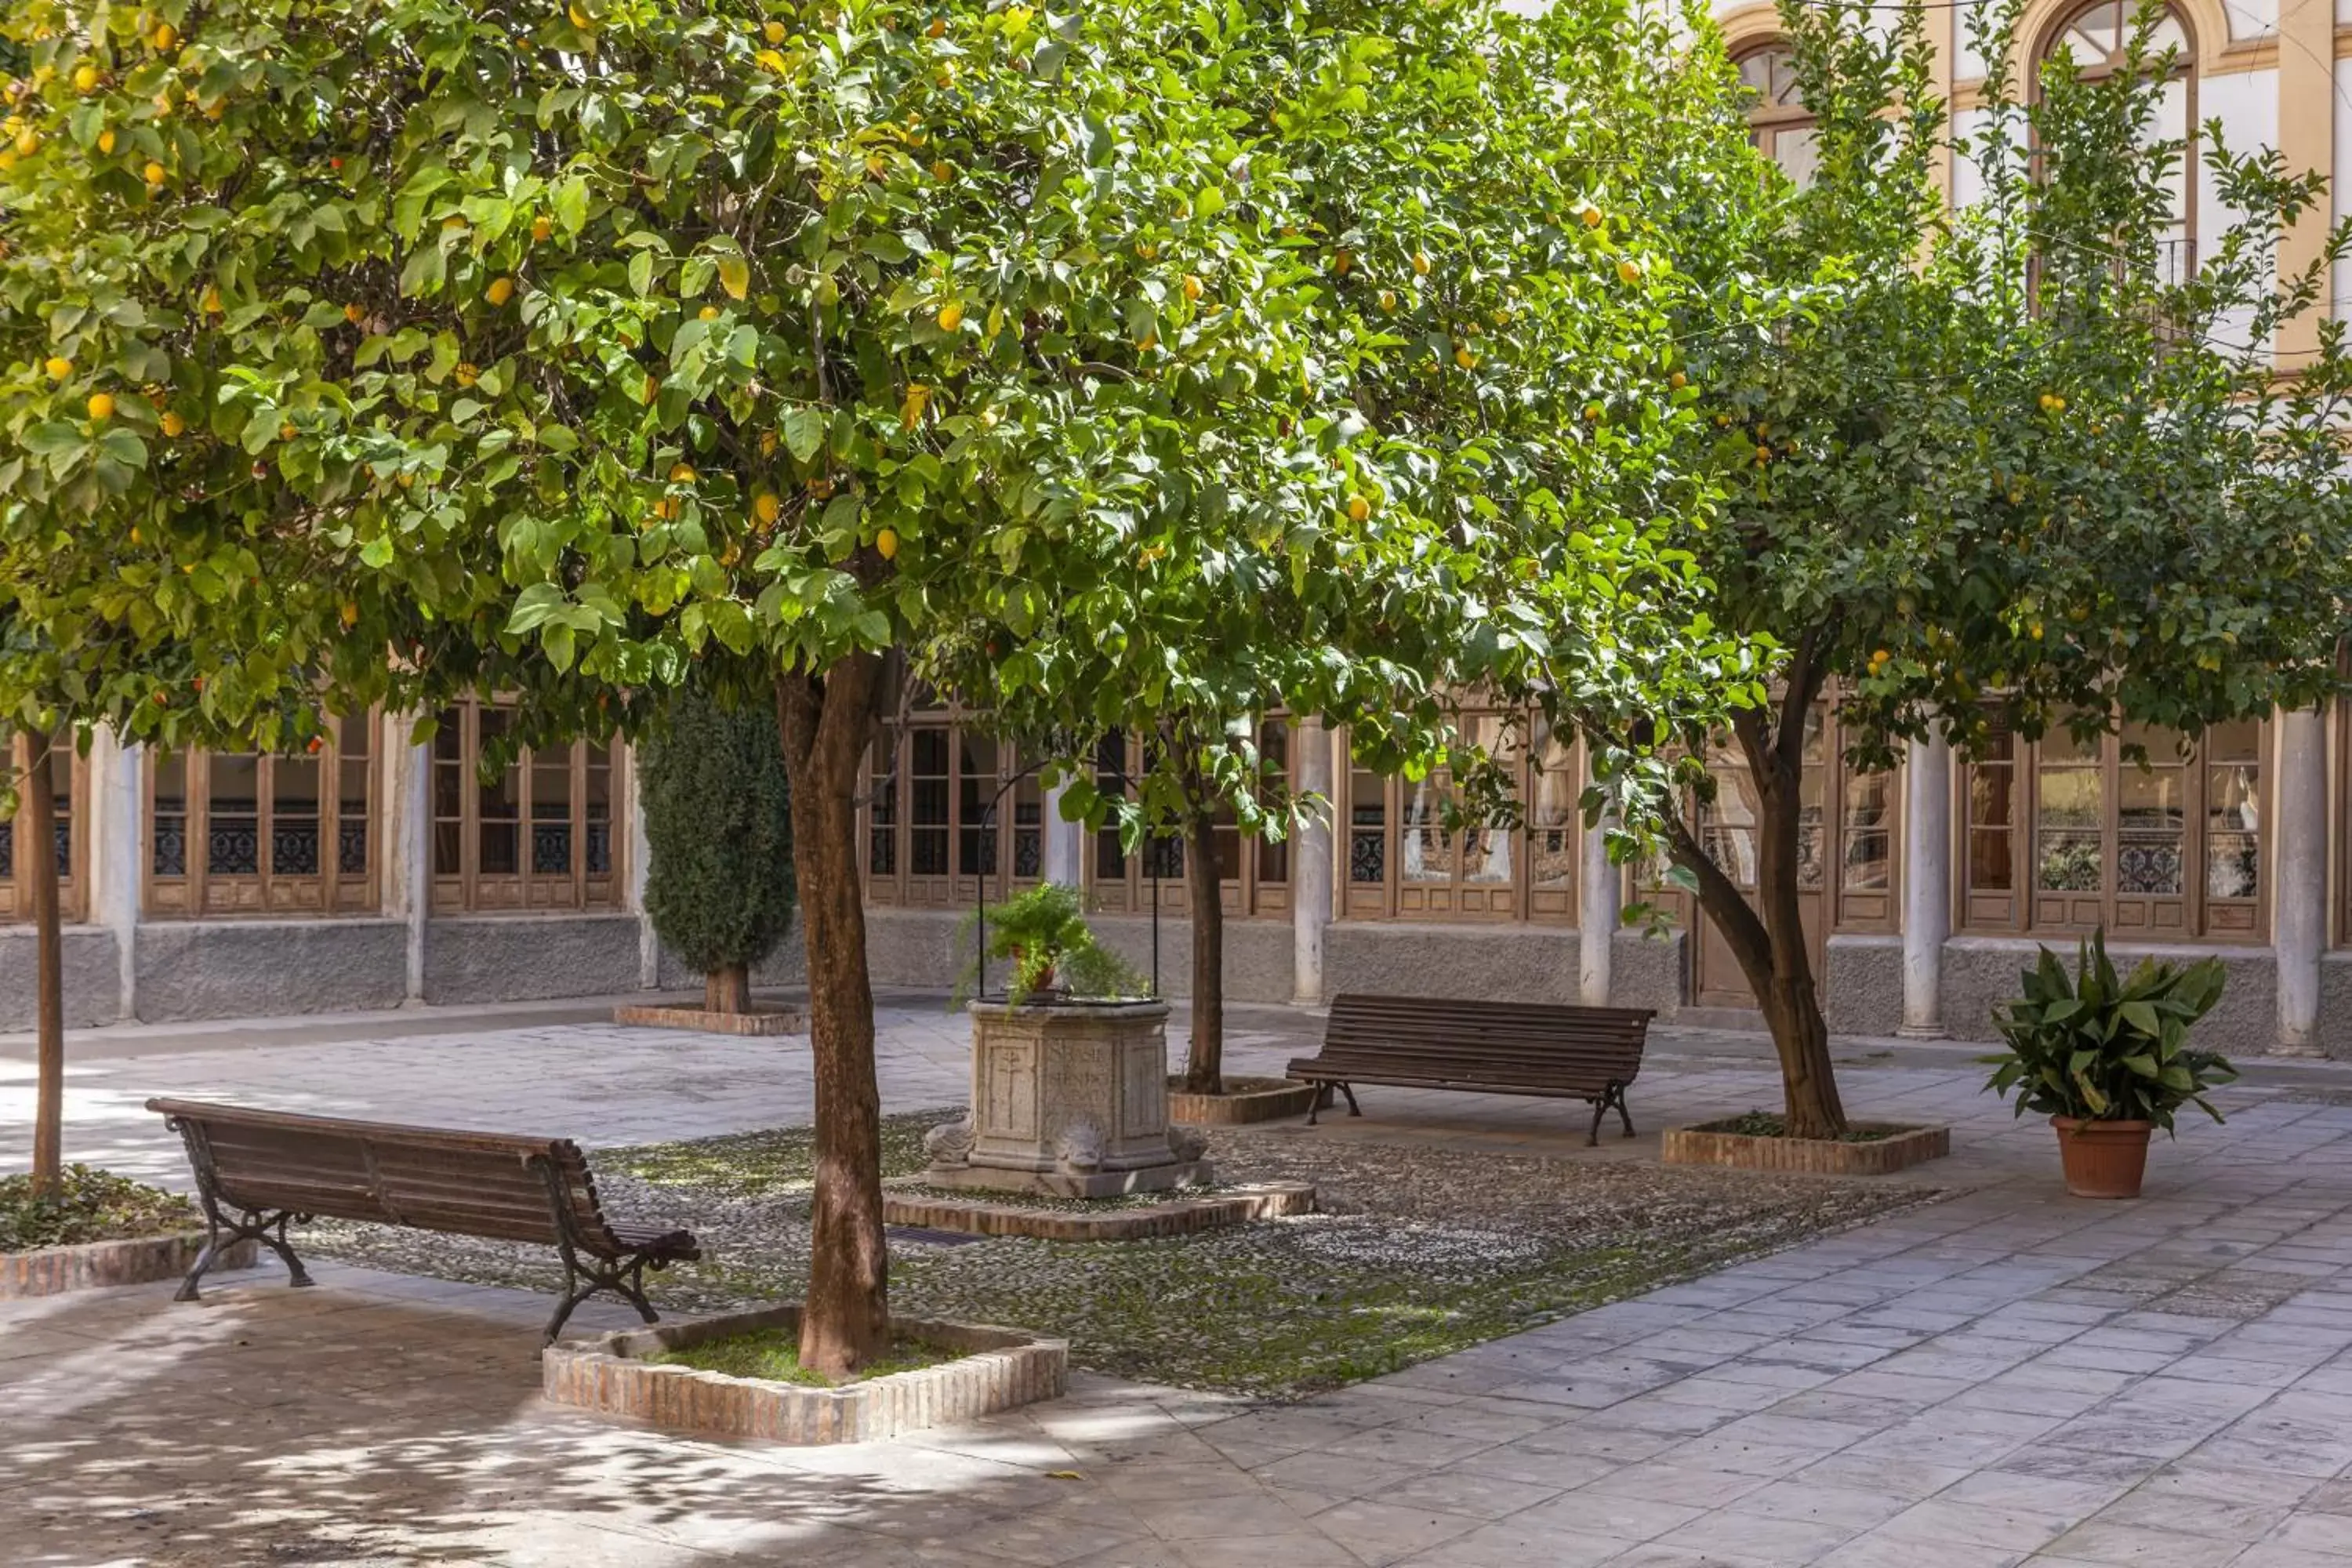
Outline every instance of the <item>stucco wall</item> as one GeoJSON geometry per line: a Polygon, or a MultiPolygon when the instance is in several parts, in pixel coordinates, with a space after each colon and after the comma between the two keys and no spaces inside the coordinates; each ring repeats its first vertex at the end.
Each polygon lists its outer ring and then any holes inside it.
{"type": "MultiPolygon", "coordinates": [[[[2177,963],[2192,962],[2210,953],[2222,958],[2228,974],[2221,1000],[2198,1028],[2199,1041],[2206,1047],[2232,1054],[2259,1055],[2273,1049],[2278,1033],[2275,957],[2268,948],[2130,946],[2110,942],[2107,951],[2119,968],[2127,970],[2150,956],[2177,963]]],[[[1942,1005],[1944,1027],[1958,1039],[1998,1040],[1993,1007],[2018,994],[2021,973],[2035,962],[2038,943],[2017,939],[1961,937],[1947,942],[1942,961],[1942,1005]]],[[[2074,943],[2053,940],[2047,943],[2071,971],[2076,959],[2074,943]]],[[[2323,1026],[2330,1009],[2323,1004],[2323,1026]]]]}
{"type": "Polygon", "coordinates": [[[1820,986],[1826,1017],[1832,1032],[1881,1037],[1895,1034],[1903,1020],[1903,940],[1899,935],[1837,934],[1827,939],[1820,986]]]}
{"type": "Polygon", "coordinates": [[[1620,930],[1612,938],[1610,1002],[1613,1006],[1654,1008],[1663,1019],[1672,1018],[1687,1001],[1686,933],[1677,931],[1620,930]]]}
{"type": "Polygon", "coordinates": [[[405,996],[406,929],[401,921],[381,919],[310,920],[151,921],[139,926],[134,942],[138,1016],[148,1023],[397,1007],[405,996]]]}
{"type": "Polygon", "coordinates": [[[1573,928],[1537,925],[1363,921],[1334,921],[1326,933],[1327,992],[1575,1003],[1579,1000],[1579,938],[1573,928]]]}
{"type": "MultiPolygon", "coordinates": [[[[117,945],[112,932],[101,928],[68,925],[63,928],[60,959],[65,1022],[67,1027],[85,1027],[115,1021],[119,1011],[119,969],[117,945]]],[[[0,1030],[30,1030],[37,1024],[36,934],[30,926],[0,926],[0,1030]]]]}
{"type": "Polygon", "coordinates": [[[435,1004],[501,1002],[618,993],[636,990],[641,971],[640,926],[635,914],[448,917],[427,921],[425,947],[425,1000],[435,1004]]]}

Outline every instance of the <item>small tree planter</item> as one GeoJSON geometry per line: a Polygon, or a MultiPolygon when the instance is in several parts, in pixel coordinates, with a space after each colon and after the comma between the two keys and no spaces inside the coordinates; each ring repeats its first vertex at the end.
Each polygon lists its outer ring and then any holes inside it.
{"type": "MultiPolygon", "coordinates": [[[[0,1255],[0,1300],[27,1299],[79,1290],[150,1283],[182,1279],[194,1265],[206,1240],[205,1231],[195,1230],[163,1236],[59,1247],[0,1255]]],[[[228,1247],[212,1266],[213,1270],[251,1268],[257,1262],[257,1245],[249,1239],[228,1247]]]]}
{"type": "Polygon", "coordinates": [[[1219,1095],[1196,1094],[1184,1090],[1181,1075],[1168,1078],[1167,1113],[1170,1122],[1187,1125],[1235,1126],[1306,1115],[1312,1108],[1318,1086],[1285,1079],[1225,1076],[1226,1093],[1219,1095]]]}
{"type": "Polygon", "coordinates": [[[1790,1173],[1850,1176],[1887,1174],[1949,1153],[1949,1129],[1945,1127],[1906,1127],[1857,1122],[1857,1131],[1884,1131],[1889,1135],[1864,1142],[1808,1139],[1748,1134],[1722,1131],[1717,1123],[1670,1129],[1664,1135],[1662,1158],[1664,1163],[1736,1168],[1790,1173]]]}
{"type": "Polygon", "coordinates": [[[1229,1188],[1191,1198],[1174,1193],[1163,1203],[1087,1211],[943,1196],[884,1187],[884,1212],[887,1224],[980,1236],[1015,1236],[1063,1241],[1124,1241],[1180,1236],[1265,1219],[1315,1213],[1316,1190],[1309,1183],[1277,1181],[1229,1188]]]}
{"type": "Polygon", "coordinates": [[[550,1402],[699,1435],[760,1438],[802,1446],[874,1441],[1059,1397],[1067,1386],[1067,1342],[1015,1330],[926,1320],[898,1320],[894,1331],[964,1354],[950,1363],[835,1387],[805,1386],[647,1362],[645,1357],[760,1329],[799,1331],[801,1308],[795,1305],[614,1333],[594,1341],[552,1345],[542,1353],[542,1390],[550,1402]]]}
{"type": "Polygon", "coordinates": [[[799,1009],[791,1007],[755,1007],[741,1011],[719,1011],[682,1005],[616,1005],[614,1016],[616,1025],[670,1028],[746,1037],[774,1037],[802,1035],[807,1032],[806,1016],[799,1009]]]}
{"type": "Polygon", "coordinates": [[[2051,1118],[2059,1143],[2065,1183],[2070,1195],[2091,1199],[2129,1199],[2140,1196],[2153,1124],[2147,1121],[2083,1120],[2060,1116],[2051,1118]]]}

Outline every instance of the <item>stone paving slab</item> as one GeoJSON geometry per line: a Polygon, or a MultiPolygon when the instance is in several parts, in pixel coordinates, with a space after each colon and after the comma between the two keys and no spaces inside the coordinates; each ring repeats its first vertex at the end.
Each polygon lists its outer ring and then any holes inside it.
{"type": "MultiPolygon", "coordinates": [[[[1614,1568],[2352,1567],[2352,1109],[2299,1090],[2312,1077],[2261,1074],[2224,1097],[2232,1120],[2157,1146],[2146,1200],[2101,1205],[2063,1195],[2048,1131],[1981,1097],[1964,1052],[1913,1049],[1879,1059],[1857,1049],[1843,1082],[1855,1114],[1950,1121],[1956,1154],[1907,1177],[1961,1191],[1950,1200],[1297,1405],[1261,1409],[1227,1398],[1082,1378],[1066,1401],[899,1443],[817,1451],[687,1440],[555,1410],[537,1398],[537,1298],[320,1264],[320,1289],[289,1290],[273,1264],[176,1308],[163,1285],[0,1306],[0,1558],[11,1564],[342,1563],[944,1564],[1488,1568],[1610,1563],[1614,1568]]],[[[218,1093],[256,1103],[580,1133],[606,1145],[805,1121],[808,1069],[788,1044],[538,1023],[461,1033],[79,1057],[68,1102],[73,1153],[181,1180],[177,1150],[139,1105],[149,1093],[218,1093]]],[[[1381,1089],[1317,1135],[1453,1142],[1606,1160],[1654,1158],[1658,1127],[1771,1102],[1769,1062],[1707,1037],[1664,1032],[1633,1101],[1643,1138],[1583,1152],[1575,1107],[1381,1089]]],[[[890,1109],[954,1102],[966,1081],[961,1028],[930,1005],[887,1010],[881,1070],[890,1109]]],[[[1236,1032],[1235,1070],[1276,1065],[1315,1023],[1254,1012],[1236,1032]]],[[[0,1060],[0,1164],[20,1158],[30,1087],[0,1060]]],[[[625,1325],[626,1311],[598,1302],[581,1312],[582,1332],[625,1325]]]]}

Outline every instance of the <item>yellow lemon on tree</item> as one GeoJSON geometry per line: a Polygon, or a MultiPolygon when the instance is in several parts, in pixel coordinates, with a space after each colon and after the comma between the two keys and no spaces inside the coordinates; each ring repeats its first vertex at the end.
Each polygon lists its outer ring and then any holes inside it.
{"type": "Polygon", "coordinates": [[[1755,461],[1760,465],[1769,463],[1773,455],[1771,450],[1768,446],[1759,445],[1755,449],[1755,461]]]}
{"type": "Polygon", "coordinates": [[[282,424],[278,434],[281,442],[291,442],[298,438],[299,432],[296,426],[289,421],[282,424]]]}
{"type": "Polygon", "coordinates": [[[1672,374],[1669,379],[1670,387],[1675,390],[1681,390],[1688,384],[1688,379],[1685,373],[1677,371],[1672,374]]]}
{"type": "Polygon", "coordinates": [[[178,40],[178,36],[173,26],[168,23],[159,23],[152,31],[150,40],[153,47],[159,52],[168,52],[174,47],[178,40]]]}
{"type": "Polygon", "coordinates": [[[877,552],[887,561],[895,559],[899,548],[899,540],[894,530],[886,527],[878,531],[875,542],[877,552]]]}
{"type": "Polygon", "coordinates": [[[1350,495],[1346,503],[1347,515],[1351,521],[1360,523],[1368,520],[1371,511],[1371,505],[1369,498],[1360,493],[1350,495]]]}
{"type": "Polygon", "coordinates": [[[1202,298],[1204,291],[1204,286],[1201,279],[1195,275],[1187,273],[1181,282],[1182,292],[1188,300],[1197,301],[1202,298]]]}
{"type": "Polygon", "coordinates": [[[495,308],[506,305],[513,297],[515,287],[512,279],[504,275],[492,279],[484,293],[488,303],[495,308]]]}
{"type": "Polygon", "coordinates": [[[114,150],[117,143],[116,133],[111,128],[101,131],[95,144],[101,154],[110,154],[114,150]]]}
{"type": "Polygon", "coordinates": [[[224,311],[222,298],[216,286],[207,285],[200,298],[201,309],[207,313],[218,314],[224,311]]]}
{"type": "Polygon", "coordinates": [[[1616,269],[1622,281],[1629,285],[1639,281],[1642,275],[1641,267],[1630,259],[1621,259],[1616,269]]]}
{"type": "Polygon", "coordinates": [[[16,152],[20,157],[28,158],[36,154],[41,146],[41,139],[32,128],[26,126],[16,133],[13,145],[16,152]]]}
{"type": "Polygon", "coordinates": [[[761,455],[764,457],[772,456],[778,446],[778,438],[773,431],[761,432],[758,445],[761,455]]]}
{"type": "Polygon", "coordinates": [[[455,368],[454,378],[460,388],[472,388],[478,380],[478,368],[469,362],[462,362],[455,368]]]}
{"type": "Polygon", "coordinates": [[[534,242],[544,242],[551,237],[553,230],[552,220],[544,214],[533,218],[530,233],[534,242]]]}
{"type": "Polygon", "coordinates": [[[773,45],[784,42],[789,36],[789,30],[783,23],[774,20],[769,20],[762,25],[762,36],[767,43],[773,45]]]}
{"type": "Polygon", "coordinates": [[[927,29],[927,37],[935,39],[943,37],[948,28],[944,17],[935,17],[927,29]]]}
{"type": "Polygon", "coordinates": [[[355,603],[346,600],[340,605],[338,614],[341,625],[347,628],[355,626],[360,616],[360,610],[355,603]]]}
{"type": "Polygon", "coordinates": [[[95,90],[100,83],[100,73],[93,65],[84,64],[76,68],[72,77],[72,83],[77,91],[86,94],[95,90]]]}
{"type": "Polygon", "coordinates": [[[1352,252],[1344,247],[1336,252],[1333,263],[1334,269],[1337,274],[1343,277],[1348,275],[1351,269],[1354,262],[1352,252]]]}
{"type": "Polygon", "coordinates": [[[1378,297],[1380,308],[1384,311],[1393,312],[1397,307],[1397,296],[1392,289],[1381,289],[1378,297]]]}
{"type": "Polygon", "coordinates": [[[1412,258],[1412,267],[1417,275],[1424,277],[1429,275],[1432,266],[1431,258],[1424,252],[1416,252],[1412,258]]]}
{"type": "Polygon", "coordinates": [[[343,313],[348,322],[355,325],[361,323],[364,318],[364,310],[360,304],[354,302],[346,304],[343,313]]]}
{"type": "Polygon", "coordinates": [[[1604,214],[1595,205],[1588,205],[1581,209],[1579,216],[1587,228],[1596,228],[1601,226],[1605,220],[1604,214]]]}
{"type": "Polygon", "coordinates": [[[705,322],[718,319],[719,312],[717,307],[706,305],[698,311],[698,318],[705,322]]]}
{"type": "Polygon", "coordinates": [[[587,14],[582,6],[575,3],[568,6],[566,13],[567,18],[574,27],[583,31],[591,30],[594,25],[594,19],[587,14]]]}
{"type": "Polygon", "coordinates": [[[73,368],[71,361],[64,356],[51,356],[45,361],[44,370],[53,380],[61,381],[70,375],[73,368]]]}
{"type": "Polygon", "coordinates": [[[1478,362],[1477,357],[1467,346],[1457,347],[1454,358],[1458,366],[1465,371],[1475,368],[1478,362]]]}
{"type": "Polygon", "coordinates": [[[965,315],[960,303],[950,301],[940,309],[936,319],[938,327],[943,331],[953,332],[959,329],[965,315]]]}
{"type": "Polygon", "coordinates": [[[152,187],[159,187],[166,181],[168,172],[161,163],[150,160],[143,167],[142,175],[147,184],[152,187]]]}
{"type": "Polygon", "coordinates": [[[951,165],[944,160],[938,160],[930,167],[930,172],[934,179],[940,183],[945,183],[952,179],[953,172],[951,165]]]}
{"type": "Polygon", "coordinates": [[[91,395],[88,400],[87,408],[89,417],[95,421],[104,421],[110,419],[115,412],[115,400],[110,395],[101,392],[91,395]]]}
{"type": "Polygon", "coordinates": [[[159,422],[159,427],[163,435],[170,438],[175,438],[184,433],[186,426],[184,417],[175,411],[165,411],[159,422]]]}
{"type": "Polygon", "coordinates": [[[696,471],[690,465],[681,462],[675,465],[668,475],[671,483],[691,483],[696,478],[696,471]]]}
{"type": "Polygon", "coordinates": [[[752,513],[756,521],[763,527],[774,524],[781,514],[781,502],[778,495],[769,491],[763,491],[755,497],[752,505],[752,513]]]}

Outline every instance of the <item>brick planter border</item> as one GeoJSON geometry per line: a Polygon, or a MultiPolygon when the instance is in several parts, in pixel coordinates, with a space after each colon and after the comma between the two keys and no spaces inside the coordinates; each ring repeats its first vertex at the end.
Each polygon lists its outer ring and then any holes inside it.
{"type": "MultiPolygon", "coordinates": [[[[1663,1138],[1663,1159],[1665,1163],[1740,1168],[1792,1173],[1850,1176],[1890,1173],[1949,1153],[1948,1127],[1903,1127],[1888,1137],[1865,1142],[1746,1135],[1688,1127],[1667,1130],[1663,1138]]],[[[1856,1123],[1856,1127],[1876,1129],[1889,1124],[1856,1123]]]]}
{"type": "MultiPolygon", "coordinates": [[[[0,1300],[27,1299],[78,1290],[150,1283],[184,1277],[204,1247],[205,1234],[199,1230],[155,1237],[75,1245],[0,1255],[0,1300]]],[[[257,1261],[257,1244],[248,1239],[230,1247],[213,1267],[215,1270],[250,1268],[257,1261]]]]}
{"type": "Polygon", "coordinates": [[[614,1007],[615,1025],[664,1027],[746,1037],[771,1037],[806,1034],[806,1019],[798,1008],[756,1008],[747,1013],[727,1014],[685,1005],[625,1005],[614,1007]]]}
{"type": "Polygon", "coordinates": [[[1234,1083],[1251,1086],[1218,1096],[1199,1095],[1181,1090],[1181,1077],[1171,1076],[1168,1089],[1168,1120],[1179,1124],[1239,1126],[1307,1114],[1312,1107],[1318,1086],[1286,1079],[1228,1079],[1229,1090],[1234,1083]]]}
{"type": "Polygon", "coordinates": [[[926,1320],[898,1320],[896,1330],[967,1353],[953,1362],[838,1387],[803,1386],[646,1362],[646,1356],[759,1329],[774,1328],[797,1334],[802,1309],[794,1305],[614,1333],[594,1341],[552,1345],[542,1353],[542,1389],[550,1402],[674,1429],[714,1436],[764,1438],[801,1446],[873,1441],[1057,1397],[1066,1389],[1067,1342],[1014,1330],[926,1320]]]}
{"type": "Polygon", "coordinates": [[[1017,1236],[1065,1241],[1120,1241],[1179,1236],[1267,1218],[1316,1212],[1316,1191],[1304,1182],[1269,1182],[1193,1198],[1182,1198],[1155,1205],[1087,1212],[897,1192],[886,1184],[884,1202],[885,1223],[984,1236],[1017,1236]]]}

